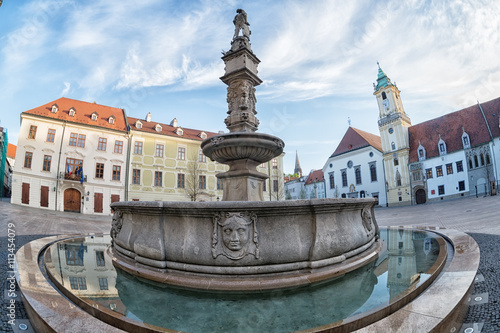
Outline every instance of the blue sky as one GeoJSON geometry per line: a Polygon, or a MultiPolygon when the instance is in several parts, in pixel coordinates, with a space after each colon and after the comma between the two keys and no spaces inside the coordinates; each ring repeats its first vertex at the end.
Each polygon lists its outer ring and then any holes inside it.
{"type": "Polygon", "coordinates": [[[250,24],[252,49],[260,60],[259,75],[264,82],[257,89],[257,108],[261,131],[278,136],[285,141],[285,173],[292,173],[297,150],[304,173],[322,167],[347,130],[349,117],[352,126],[378,135],[378,111],[372,84],[377,80],[377,60],[385,72],[399,87],[405,111],[416,124],[476,103],[490,100],[500,96],[500,1],[396,1],[180,1],[146,0],[44,1],[4,0],[0,12],[0,126],[9,128],[9,142],[17,144],[20,113],[64,96],[125,109],[129,116],[142,118],[151,111],[153,121],[168,123],[176,116],[180,126],[211,131],[226,130],[223,120],[227,114],[226,87],[218,78],[225,73],[220,51],[229,49],[234,29],[232,21],[238,7],[246,10],[250,24]]]}

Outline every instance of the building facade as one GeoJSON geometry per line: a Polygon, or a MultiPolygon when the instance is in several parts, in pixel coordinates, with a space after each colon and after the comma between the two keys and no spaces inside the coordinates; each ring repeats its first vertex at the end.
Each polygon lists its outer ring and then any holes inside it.
{"type": "Polygon", "coordinates": [[[384,170],[384,158],[382,150],[381,138],[373,134],[349,127],[334,153],[329,158],[326,162],[322,170],[325,176],[326,197],[331,198],[361,198],[370,197],[378,199],[378,205],[386,205],[387,201],[386,186],[386,182],[384,170]]]}
{"type": "Polygon", "coordinates": [[[321,169],[317,170],[312,170],[309,174],[304,184],[306,193],[309,199],[322,198],[326,198],[325,183],[323,171],[321,169]]]}
{"type": "Polygon", "coordinates": [[[0,127],[0,198],[5,197],[10,197],[11,193],[11,181],[12,167],[8,157],[8,150],[9,146],[8,139],[8,132],[6,128],[0,127]]]}

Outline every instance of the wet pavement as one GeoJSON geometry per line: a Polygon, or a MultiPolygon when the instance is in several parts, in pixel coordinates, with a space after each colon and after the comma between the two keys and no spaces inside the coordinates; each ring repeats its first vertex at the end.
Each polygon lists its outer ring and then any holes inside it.
{"type": "MultiPolygon", "coordinates": [[[[500,262],[500,196],[492,197],[471,197],[415,206],[391,208],[376,208],[375,214],[378,224],[382,226],[436,226],[459,230],[472,236],[479,245],[481,252],[481,259],[472,299],[462,332],[469,328],[468,333],[487,332],[500,332],[500,262]],[[482,301],[474,302],[479,294],[482,301]]],[[[2,301],[0,312],[1,316],[0,332],[22,332],[18,327],[20,323],[28,323],[26,313],[22,304],[16,301],[15,310],[16,328],[9,323],[10,303],[12,298],[8,294],[11,287],[8,263],[9,253],[34,239],[57,234],[74,234],[109,233],[111,225],[111,216],[103,216],[85,215],[76,213],[58,212],[13,205],[5,201],[0,201],[0,249],[1,269],[0,273],[2,301]]]]}

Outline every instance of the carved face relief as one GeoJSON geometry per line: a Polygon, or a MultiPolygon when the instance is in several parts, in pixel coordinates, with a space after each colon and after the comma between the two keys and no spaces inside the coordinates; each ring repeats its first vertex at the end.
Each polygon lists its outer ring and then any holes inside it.
{"type": "Polygon", "coordinates": [[[257,232],[255,223],[257,218],[255,214],[241,213],[222,213],[214,215],[214,229],[212,243],[212,252],[213,258],[217,258],[219,255],[223,255],[230,259],[235,260],[241,259],[249,254],[254,255],[255,259],[259,257],[257,232]]]}
{"type": "Polygon", "coordinates": [[[365,207],[365,209],[364,207],[361,214],[362,218],[362,222],[367,231],[370,232],[373,228],[372,220],[371,211],[370,209],[365,207]]]}

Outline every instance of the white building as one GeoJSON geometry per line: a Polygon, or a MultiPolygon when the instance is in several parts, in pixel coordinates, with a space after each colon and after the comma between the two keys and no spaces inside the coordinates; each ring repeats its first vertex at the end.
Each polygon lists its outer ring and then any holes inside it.
{"type": "Polygon", "coordinates": [[[21,113],[21,123],[12,183],[12,203],[53,210],[103,214],[111,214],[109,206],[111,202],[123,200],[124,196],[128,141],[127,126],[124,110],[116,108],[64,98],[21,113]]]}
{"type": "Polygon", "coordinates": [[[323,171],[321,169],[317,170],[312,170],[309,174],[304,184],[307,196],[309,199],[320,198],[326,198],[325,183],[323,171]]]}
{"type": "Polygon", "coordinates": [[[285,197],[287,200],[291,200],[306,199],[308,198],[307,192],[305,186],[305,182],[307,178],[308,177],[304,176],[285,182],[284,186],[285,188],[285,197]]]}
{"type": "Polygon", "coordinates": [[[349,127],[337,148],[327,161],[322,170],[325,177],[326,197],[331,198],[359,198],[370,197],[377,198],[379,205],[386,205],[387,200],[381,141],[379,136],[350,127],[349,127]]]}

